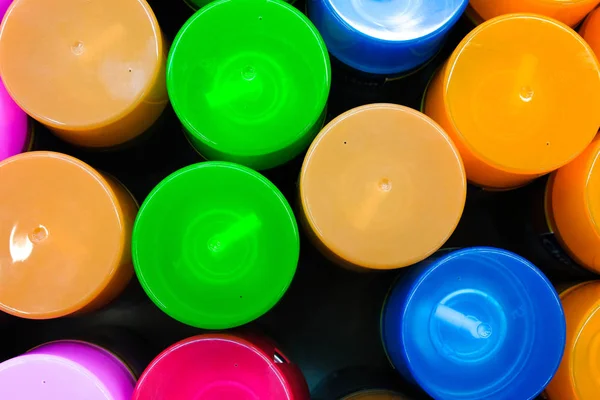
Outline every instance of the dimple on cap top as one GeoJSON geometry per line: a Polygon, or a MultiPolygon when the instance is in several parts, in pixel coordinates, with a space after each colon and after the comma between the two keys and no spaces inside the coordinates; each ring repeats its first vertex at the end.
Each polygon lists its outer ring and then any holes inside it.
{"type": "Polygon", "coordinates": [[[463,211],[466,194],[466,178],[459,154],[452,142],[441,128],[427,116],[413,109],[393,104],[373,104],[356,108],[337,117],[320,132],[307,153],[300,175],[299,189],[303,222],[312,238],[326,255],[345,266],[374,269],[392,269],[405,267],[424,259],[439,249],[455,230],[463,211]]]}
{"type": "Polygon", "coordinates": [[[0,185],[2,192],[0,199],[0,263],[3,267],[0,283],[0,310],[23,318],[42,319],[57,318],[77,312],[92,310],[104,305],[122,291],[133,275],[130,246],[131,232],[138,205],[128,191],[116,180],[100,173],[88,165],[65,154],[35,151],[17,155],[0,162],[0,185]]]}
{"type": "Polygon", "coordinates": [[[299,259],[299,233],[294,215],[287,201],[278,189],[262,175],[242,165],[223,162],[204,162],[181,169],[163,180],[150,194],[142,205],[135,224],[132,244],[134,265],[138,277],[147,294],[165,313],[182,322],[205,329],[221,329],[235,327],[251,321],[265,313],[279,301],[291,283],[299,259]]]}
{"type": "Polygon", "coordinates": [[[492,398],[500,400],[532,399],[544,389],[558,368],[565,345],[565,319],[558,295],[544,275],[528,261],[508,251],[492,248],[471,248],[462,250],[441,253],[409,270],[393,287],[384,306],[382,317],[382,335],[384,346],[393,365],[409,380],[417,383],[434,398],[453,399],[477,399],[492,398]]]}
{"type": "Polygon", "coordinates": [[[436,73],[427,91],[424,104],[425,113],[438,122],[455,142],[464,161],[468,180],[479,186],[494,189],[510,189],[527,183],[566,164],[580,154],[593,139],[600,125],[600,66],[588,44],[572,29],[550,18],[529,14],[513,14],[493,19],[479,26],[466,36],[443,67],[436,73]]]}
{"type": "Polygon", "coordinates": [[[105,0],[97,1],[63,0],[42,1],[32,0],[14,0],[4,18],[0,32],[0,72],[6,88],[18,105],[32,117],[47,126],[63,139],[77,145],[89,147],[112,147],[130,140],[147,130],[158,118],[168,103],[165,79],[166,48],[158,22],[146,0],[105,0]]]}
{"type": "Polygon", "coordinates": [[[182,123],[191,143],[199,153],[208,159],[235,162],[260,170],[275,167],[292,159],[308,146],[323,124],[331,80],[330,62],[326,47],[316,28],[299,10],[280,0],[220,0],[203,7],[187,21],[174,40],[167,63],[167,86],[174,109],[182,123]]]}

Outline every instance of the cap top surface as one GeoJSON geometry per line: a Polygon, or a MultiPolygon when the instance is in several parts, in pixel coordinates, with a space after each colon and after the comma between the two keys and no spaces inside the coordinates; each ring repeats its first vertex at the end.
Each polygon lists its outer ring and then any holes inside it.
{"type": "Polygon", "coordinates": [[[595,111],[600,107],[600,69],[589,46],[570,28],[549,18],[526,14],[514,14],[493,19],[481,25],[469,34],[457,48],[450,59],[445,78],[445,95],[449,113],[457,131],[469,148],[485,161],[504,171],[526,174],[543,174],[558,168],[574,158],[591,142],[600,124],[600,119],[595,111]]]}
{"type": "Polygon", "coordinates": [[[151,9],[145,0],[107,0],[99,1],[55,0],[48,2],[40,2],[32,0],[15,0],[5,17],[0,36],[0,56],[4,61],[0,67],[3,80],[12,96],[27,113],[43,123],[56,128],[94,128],[115,120],[133,110],[150,89],[159,72],[162,55],[162,40],[159,26],[151,9]]]}
{"type": "Polygon", "coordinates": [[[299,255],[299,235],[294,215],[287,201],[275,186],[260,174],[240,165],[222,162],[205,162],[181,169],[163,180],[148,197],[140,209],[133,233],[133,257],[137,275],[149,296],[165,312],[175,318],[190,325],[211,329],[232,327],[251,321],[270,309],[284,294],[294,275],[299,255]]]}
{"type": "Polygon", "coordinates": [[[4,268],[0,283],[0,310],[23,317],[48,318],[63,316],[76,311],[91,301],[107,284],[121,259],[125,244],[125,236],[122,212],[111,188],[101,175],[85,163],[64,154],[48,152],[29,152],[12,157],[0,163],[0,186],[6,195],[0,197],[0,262],[13,268],[4,268]]]}
{"type": "Polygon", "coordinates": [[[466,192],[465,173],[457,150],[440,127],[423,114],[405,107],[388,104],[375,104],[354,109],[338,117],[322,130],[307,153],[300,177],[300,195],[306,217],[316,235],[330,250],[345,260],[360,266],[379,269],[399,268],[418,262],[437,250],[452,233],[462,214],[466,192]]]}

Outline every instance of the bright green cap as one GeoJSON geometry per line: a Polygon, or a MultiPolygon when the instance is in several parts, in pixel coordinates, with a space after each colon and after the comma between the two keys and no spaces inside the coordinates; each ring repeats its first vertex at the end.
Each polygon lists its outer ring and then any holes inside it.
{"type": "MultiPolygon", "coordinates": [[[[203,7],[213,1],[214,0],[184,0],[192,9],[196,10],[202,7],[203,7]]],[[[294,4],[296,0],[285,0],[287,3],[294,4]]]]}
{"type": "Polygon", "coordinates": [[[281,192],[264,176],[246,167],[226,162],[203,162],[179,170],[162,181],[150,194],[142,205],[135,223],[132,242],[133,261],[138,278],[149,297],[167,314],[179,321],[196,327],[208,329],[226,329],[247,323],[261,316],[273,307],[287,290],[295,273],[299,255],[299,234],[294,214],[281,192]]]}
{"type": "Polygon", "coordinates": [[[236,162],[257,169],[268,169],[287,162],[305,150],[322,127],[331,80],[330,62],[325,43],[312,23],[297,9],[281,0],[220,0],[203,7],[190,18],[179,32],[172,45],[167,64],[167,84],[170,100],[192,143],[198,152],[208,159],[236,162]]]}

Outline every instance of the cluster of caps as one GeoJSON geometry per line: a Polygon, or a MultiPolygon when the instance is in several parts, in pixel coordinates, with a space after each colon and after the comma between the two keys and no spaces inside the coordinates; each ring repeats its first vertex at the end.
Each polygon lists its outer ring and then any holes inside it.
{"type": "MultiPolygon", "coordinates": [[[[595,353],[600,324],[594,317],[600,305],[600,282],[588,282],[558,294],[543,273],[527,260],[505,250],[482,247],[440,252],[460,222],[466,200],[467,182],[487,190],[514,190],[550,173],[543,200],[548,228],[571,261],[596,274],[600,269],[600,138],[595,138],[600,125],[600,10],[598,1],[516,1],[307,0],[307,15],[283,0],[249,0],[189,1],[200,9],[185,23],[169,47],[146,0],[16,0],[0,2],[0,11],[6,11],[0,32],[0,188],[0,310],[22,318],[49,319],[96,310],[118,297],[135,273],[150,299],[170,317],[194,327],[217,330],[241,326],[263,315],[280,300],[293,280],[300,254],[300,235],[295,213],[280,190],[257,170],[273,169],[305,153],[298,184],[298,219],[312,243],[335,263],[356,271],[410,268],[392,287],[381,313],[381,338],[391,363],[402,376],[437,399],[532,399],[545,389],[549,399],[594,399],[600,391],[595,353]],[[34,119],[72,145],[104,150],[140,139],[154,125],[170,101],[190,144],[206,161],[177,170],[158,184],[141,205],[117,179],[65,154],[30,150],[34,119]],[[432,76],[420,111],[396,104],[369,104],[328,119],[327,104],[331,83],[331,56],[360,75],[397,77],[416,71],[432,60],[465,10],[477,25],[432,76]],[[578,32],[572,29],[590,13],[578,32]]],[[[137,383],[135,399],[308,399],[308,390],[300,372],[263,339],[213,335],[177,343],[150,364],[137,383]]],[[[0,365],[0,393],[26,371],[33,371],[27,399],[39,398],[39,391],[54,390],[56,398],[74,398],[100,387],[99,399],[124,400],[133,394],[136,379],[110,354],[87,343],[48,344],[0,365]],[[86,375],[81,388],[69,383],[86,375]]],[[[376,386],[344,399],[403,398],[376,386]]]]}

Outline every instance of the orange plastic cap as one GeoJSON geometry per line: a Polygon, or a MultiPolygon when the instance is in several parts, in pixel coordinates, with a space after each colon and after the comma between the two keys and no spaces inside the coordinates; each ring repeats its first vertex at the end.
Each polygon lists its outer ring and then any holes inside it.
{"type": "Polygon", "coordinates": [[[0,71],[7,90],[15,100],[28,114],[54,131],[63,139],[77,145],[93,147],[110,147],[126,142],[148,129],[158,118],[168,102],[165,78],[166,50],[158,23],[150,7],[145,0],[104,0],[98,1],[64,0],[41,1],[35,0],[15,0],[5,15],[0,34],[0,71]]]}
{"type": "Polygon", "coordinates": [[[526,14],[512,14],[491,20],[474,29],[459,45],[445,65],[432,80],[425,99],[425,112],[440,124],[455,142],[463,158],[469,181],[479,186],[495,189],[508,189],[523,185],[540,176],[561,167],[579,155],[593,139],[600,124],[600,68],[591,49],[578,34],[565,25],[545,17],[526,14]]]}
{"type": "Polygon", "coordinates": [[[12,157],[0,162],[0,186],[2,190],[0,201],[0,310],[21,317],[35,319],[48,319],[97,308],[115,297],[126,285],[133,274],[130,249],[130,235],[136,211],[135,201],[119,183],[105,178],[89,166],[78,160],[64,154],[47,152],[29,152],[12,157]]]}
{"type": "Polygon", "coordinates": [[[600,274],[600,136],[599,135],[584,152],[572,162],[557,171],[548,182],[547,196],[550,196],[547,208],[550,215],[550,221],[553,229],[560,243],[574,260],[583,266],[595,272],[600,274]]]}
{"type": "Polygon", "coordinates": [[[579,31],[581,35],[591,47],[594,51],[598,59],[600,59],[600,8],[598,8],[591,13],[589,15],[582,26],[579,31]]]}
{"type": "Polygon", "coordinates": [[[567,334],[565,352],[558,370],[546,390],[546,397],[550,400],[596,400],[600,391],[600,360],[598,356],[600,349],[600,281],[594,281],[581,284],[560,294],[566,318],[567,334]]]}
{"type": "Polygon", "coordinates": [[[570,26],[576,26],[594,7],[600,3],[600,0],[470,0],[470,10],[467,12],[472,15],[474,20],[477,22],[490,19],[499,16],[512,13],[533,13],[542,15],[553,18],[570,26]]]}
{"type": "Polygon", "coordinates": [[[313,239],[326,255],[345,266],[374,269],[391,269],[405,267],[423,260],[441,247],[455,230],[463,211],[466,193],[466,179],[461,159],[453,143],[439,126],[425,115],[406,107],[388,104],[374,104],[353,109],[338,117],[326,126],[317,137],[307,153],[300,176],[300,194],[304,223],[313,239]]]}

